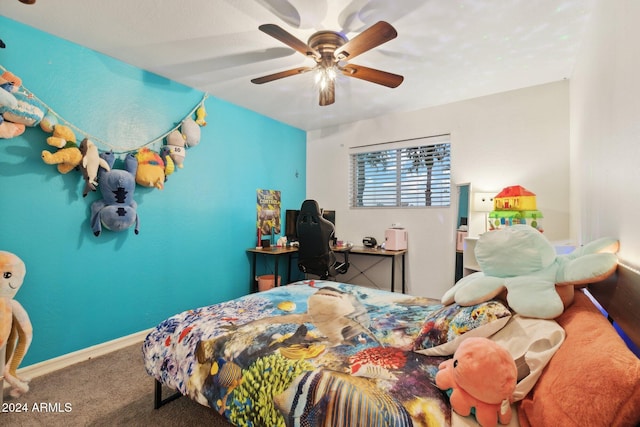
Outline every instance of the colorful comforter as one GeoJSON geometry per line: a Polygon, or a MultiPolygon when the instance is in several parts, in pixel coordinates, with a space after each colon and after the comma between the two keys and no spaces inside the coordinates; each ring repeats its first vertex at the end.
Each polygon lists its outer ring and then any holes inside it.
{"type": "Polygon", "coordinates": [[[220,412],[232,423],[239,426],[329,425],[334,426],[377,426],[450,425],[451,413],[447,398],[433,383],[442,358],[413,353],[411,349],[426,316],[441,307],[438,301],[340,283],[323,281],[305,281],[250,295],[230,301],[183,312],[164,321],[149,334],[143,345],[146,370],[151,376],[195,400],[220,412]]]}

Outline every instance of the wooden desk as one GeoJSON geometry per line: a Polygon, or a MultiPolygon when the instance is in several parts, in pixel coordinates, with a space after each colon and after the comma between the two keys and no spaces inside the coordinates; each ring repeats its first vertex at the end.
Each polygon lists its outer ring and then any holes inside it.
{"type": "MultiPolygon", "coordinates": [[[[401,292],[405,293],[405,285],[406,281],[405,268],[405,257],[408,250],[389,250],[369,248],[362,246],[336,246],[331,249],[337,253],[348,251],[352,254],[383,257],[388,257],[391,261],[391,291],[395,292],[395,257],[400,256],[402,264],[402,275],[401,292]]],[[[259,254],[274,257],[274,275],[277,282],[278,273],[279,259],[280,255],[287,255],[287,278],[283,283],[289,283],[291,271],[291,256],[299,250],[296,246],[291,247],[250,248],[246,251],[252,254],[252,260],[250,282],[250,288],[252,291],[257,290],[256,279],[256,259],[259,254]]],[[[364,275],[364,270],[359,272],[364,275]]]]}
{"type": "Polygon", "coordinates": [[[252,254],[252,260],[250,282],[250,289],[252,292],[257,291],[256,272],[256,260],[258,254],[274,257],[274,273],[276,286],[278,277],[279,259],[280,255],[287,255],[287,276],[286,281],[281,282],[286,284],[289,283],[291,271],[291,255],[298,252],[297,247],[291,247],[280,247],[258,248],[250,248],[246,251],[252,254]]]}
{"type": "MultiPolygon", "coordinates": [[[[405,268],[405,258],[407,251],[406,249],[402,250],[390,250],[371,248],[360,246],[352,246],[351,248],[345,247],[333,247],[334,252],[339,252],[349,250],[351,254],[384,257],[388,257],[391,261],[391,291],[395,292],[395,257],[400,256],[402,263],[402,278],[401,289],[402,293],[405,293],[405,285],[406,281],[405,268]]],[[[364,274],[364,271],[360,271],[360,274],[364,274]]]]}

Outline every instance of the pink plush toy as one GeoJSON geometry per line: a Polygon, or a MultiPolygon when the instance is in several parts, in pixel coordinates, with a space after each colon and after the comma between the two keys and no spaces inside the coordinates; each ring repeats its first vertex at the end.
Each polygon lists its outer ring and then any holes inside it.
{"type": "Polygon", "coordinates": [[[450,397],[451,406],[454,411],[463,416],[468,416],[474,408],[476,421],[483,427],[496,426],[498,422],[505,425],[510,422],[512,415],[510,398],[516,387],[517,375],[516,364],[508,351],[490,339],[478,337],[464,339],[454,354],[453,358],[441,363],[435,378],[437,387],[443,390],[451,390],[450,397]]]}

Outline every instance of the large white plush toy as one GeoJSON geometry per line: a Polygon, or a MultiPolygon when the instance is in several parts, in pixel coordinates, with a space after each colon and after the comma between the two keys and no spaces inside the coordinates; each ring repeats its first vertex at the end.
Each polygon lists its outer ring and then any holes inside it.
{"type": "Polygon", "coordinates": [[[475,250],[475,256],[482,271],[463,277],[442,296],[442,303],[447,305],[454,302],[465,307],[489,300],[506,292],[506,299],[510,307],[516,312],[524,316],[537,318],[552,319],[560,315],[573,301],[575,287],[604,280],[616,271],[619,240],[611,238],[601,238],[576,249],[571,254],[557,255],[555,249],[542,233],[528,225],[518,225],[480,234],[475,250]]]}
{"type": "Polygon", "coordinates": [[[6,345],[6,364],[3,371],[4,377],[11,386],[10,394],[15,398],[29,391],[28,380],[17,377],[16,370],[23,359],[31,343],[33,333],[31,323],[28,314],[19,302],[14,299],[23,282],[26,272],[25,264],[19,257],[12,253],[0,250],[0,348],[6,345]]]}

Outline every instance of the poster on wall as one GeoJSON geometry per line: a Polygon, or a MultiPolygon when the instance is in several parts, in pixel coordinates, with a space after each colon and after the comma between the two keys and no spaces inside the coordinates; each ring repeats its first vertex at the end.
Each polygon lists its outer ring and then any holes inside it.
{"type": "Polygon", "coordinates": [[[263,236],[274,234],[280,234],[281,230],[281,192],[276,190],[265,190],[257,189],[257,228],[263,236]]]}

